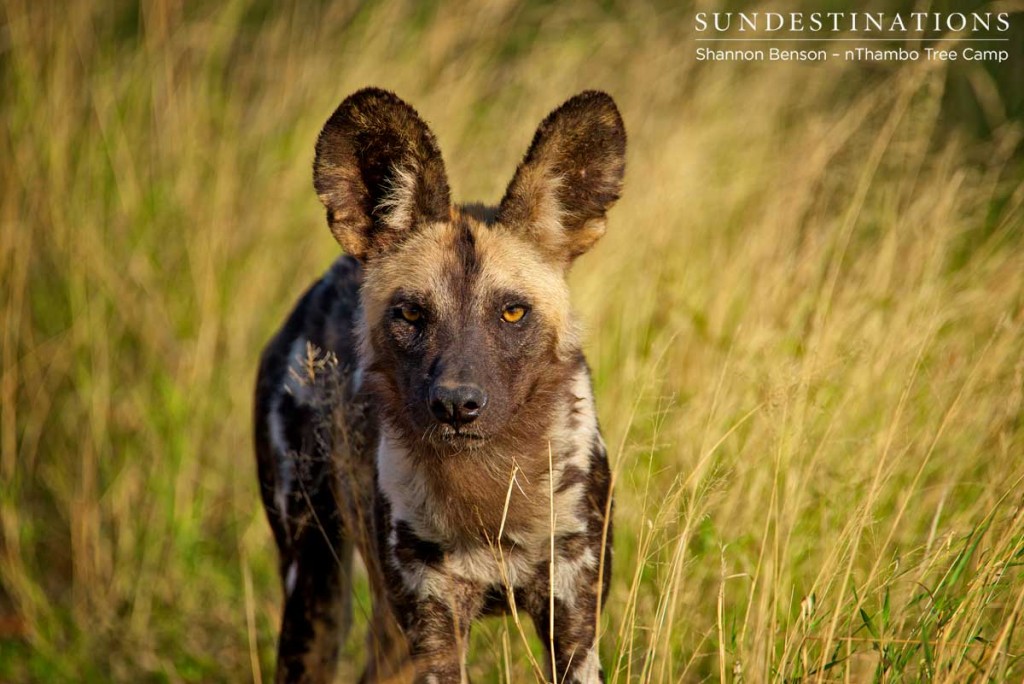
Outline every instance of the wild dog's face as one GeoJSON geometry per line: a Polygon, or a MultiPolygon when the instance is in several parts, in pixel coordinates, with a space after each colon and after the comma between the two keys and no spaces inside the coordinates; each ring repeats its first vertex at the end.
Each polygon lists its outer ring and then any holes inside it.
{"type": "Polygon", "coordinates": [[[570,264],[603,234],[606,211],[619,196],[624,168],[625,135],[622,120],[610,96],[591,91],[572,98],[544,120],[497,209],[452,207],[442,159],[432,133],[411,107],[386,91],[366,89],[345,99],[327,123],[318,141],[314,180],[332,231],[345,250],[365,264],[361,357],[368,381],[388,422],[408,441],[420,440],[443,452],[526,438],[543,429],[557,390],[563,387],[578,349],[565,278],[570,264]]]}

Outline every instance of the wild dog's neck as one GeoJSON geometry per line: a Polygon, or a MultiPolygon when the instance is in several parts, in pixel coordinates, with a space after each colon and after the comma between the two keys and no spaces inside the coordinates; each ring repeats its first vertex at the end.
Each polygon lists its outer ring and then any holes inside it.
{"type": "Polygon", "coordinates": [[[415,443],[398,433],[385,417],[382,421],[377,457],[378,482],[382,493],[390,503],[393,519],[408,521],[420,536],[437,540],[496,538],[500,528],[513,537],[527,535],[537,529],[547,531],[549,510],[549,472],[557,489],[563,474],[570,469],[585,469],[595,440],[600,440],[588,369],[580,356],[558,388],[557,400],[552,403],[548,424],[535,439],[522,442],[506,440],[502,449],[485,447],[447,455],[438,454],[433,447],[415,443]]]}

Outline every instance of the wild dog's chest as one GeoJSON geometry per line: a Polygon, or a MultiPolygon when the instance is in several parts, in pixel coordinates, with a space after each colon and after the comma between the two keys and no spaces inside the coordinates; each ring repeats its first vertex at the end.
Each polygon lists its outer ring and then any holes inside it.
{"type": "Polygon", "coordinates": [[[570,454],[552,458],[550,475],[546,458],[543,470],[522,468],[513,457],[500,467],[452,459],[427,465],[414,459],[383,436],[377,457],[379,495],[387,508],[387,548],[406,585],[433,593],[432,578],[456,577],[479,586],[521,586],[529,582],[545,564],[551,553],[552,536],[556,544],[584,533],[588,528],[585,479],[570,454]]]}

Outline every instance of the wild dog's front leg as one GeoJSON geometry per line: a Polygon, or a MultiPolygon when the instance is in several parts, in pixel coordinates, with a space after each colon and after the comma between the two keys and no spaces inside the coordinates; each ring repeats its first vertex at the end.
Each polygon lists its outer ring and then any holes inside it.
{"type": "Polygon", "coordinates": [[[276,681],[282,683],[305,682],[313,683],[334,681],[340,644],[348,628],[351,611],[349,586],[352,544],[339,537],[329,541],[320,531],[311,530],[291,549],[292,555],[284,558],[283,567],[285,598],[279,641],[276,681]]]}
{"type": "Polygon", "coordinates": [[[606,597],[612,568],[611,479],[603,442],[598,438],[592,447],[590,469],[585,482],[585,488],[574,509],[581,529],[555,537],[553,560],[542,564],[533,588],[530,610],[539,634],[549,651],[549,662],[553,661],[552,679],[556,682],[591,684],[605,681],[598,654],[597,636],[600,607],[606,597]]]}
{"type": "Polygon", "coordinates": [[[599,596],[596,559],[593,551],[588,550],[576,562],[556,555],[554,579],[533,603],[535,607],[531,612],[538,635],[548,650],[548,668],[553,663],[552,681],[561,684],[595,684],[605,681],[598,654],[597,633],[599,596]],[[554,601],[550,599],[550,589],[554,589],[554,601]],[[552,602],[554,607],[553,620],[551,610],[552,602]]]}
{"type": "Polygon", "coordinates": [[[466,681],[464,666],[471,624],[483,607],[485,591],[483,587],[445,571],[445,555],[439,545],[416,536],[409,524],[401,520],[392,522],[388,504],[378,497],[377,514],[379,547],[382,552],[382,567],[394,616],[398,619],[405,637],[417,683],[456,684],[466,681]]]}
{"type": "Polygon", "coordinates": [[[444,598],[430,597],[405,606],[404,629],[409,643],[415,675],[415,682],[423,684],[458,684],[467,681],[464,667],[471,623],[479,611],[482,604],[482,591],[455,582],[444,598]]]}

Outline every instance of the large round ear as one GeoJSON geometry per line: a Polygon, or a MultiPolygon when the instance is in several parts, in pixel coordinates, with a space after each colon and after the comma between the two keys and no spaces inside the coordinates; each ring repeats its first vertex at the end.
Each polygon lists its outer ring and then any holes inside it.
{"type": "Polygon", "coordinates": [[[604,92],[586,91],[572,98],[548,115],[540,125],[500,204],[497,220],[515,229],[526,231],[550,256],[568,265],[578,256],[586,251],[605,233],[605,214],[620,195],[625,167],[626,134],[621,116],[612,98],[604,92]]]}
{"type": "Polygon", "coordinates": [[[419,225],[449,219],[450,195],[443,162],[434,135],[412,107],[390,92],[375,88],[367,88],[352,94],[342,102],[327,122],[317,140],[314,167],[314,187],[327,212],[327,218],[332,233],[347,253],[363,261],[380,255],[395,247],[419,225]]]}

